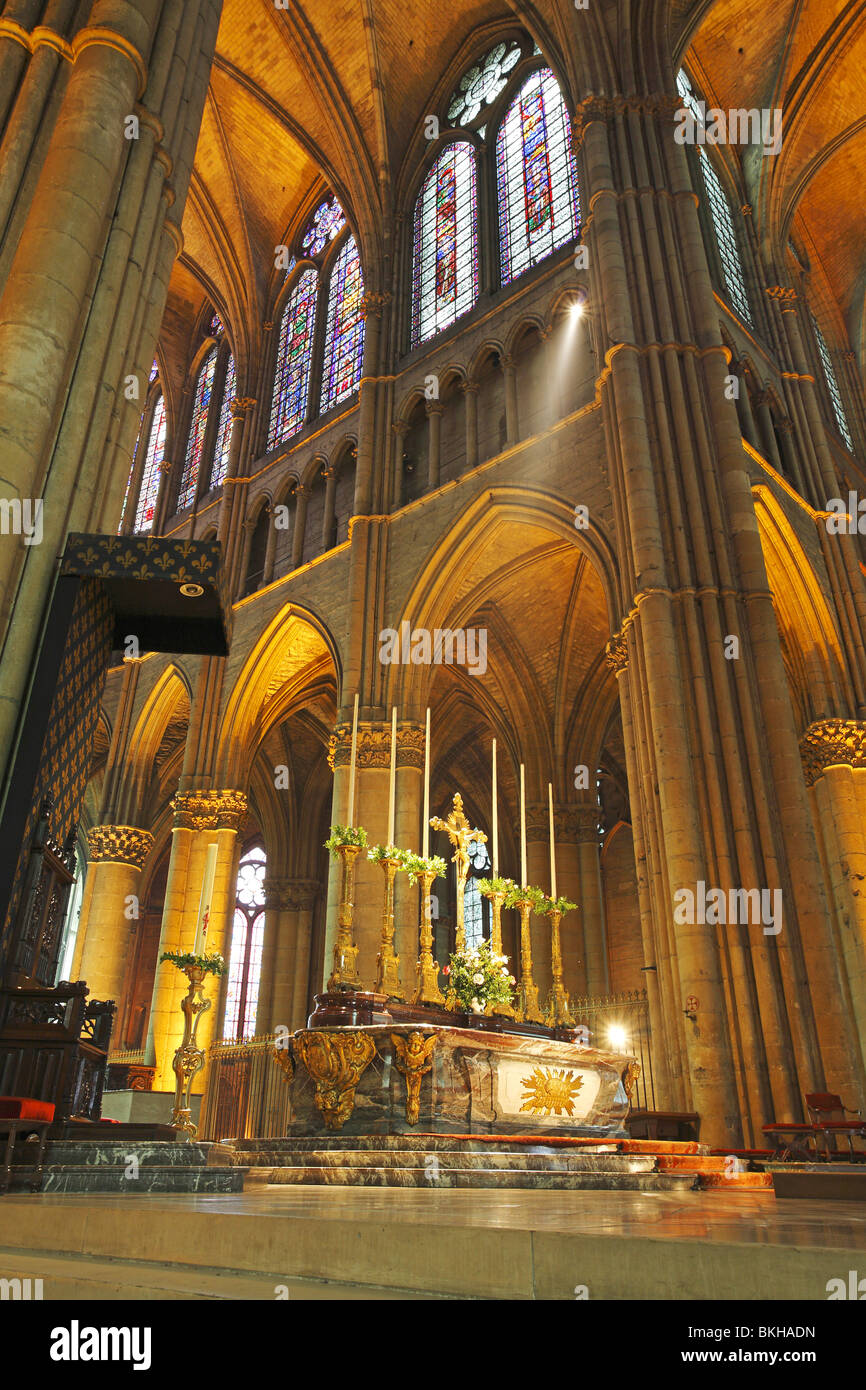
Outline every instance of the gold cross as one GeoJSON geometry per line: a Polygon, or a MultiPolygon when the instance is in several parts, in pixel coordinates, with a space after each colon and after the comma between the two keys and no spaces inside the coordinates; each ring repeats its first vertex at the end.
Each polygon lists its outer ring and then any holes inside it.
{"type": "Polygon", "coordinates": [[[486,843],[487,837],[485,833],[471,828],[463,812],[462,796],[456,792],[453,798],[453,808],[446,821],[438,817],[430,819],[430,826],[435,829],[445,831],[455,848],[452,860],[455,864],[457,877],[455,941],[457,952],[462,951],[465,946],[465,927],[464,896],[469,867],[468,845],[474,841],[486,843]]]}

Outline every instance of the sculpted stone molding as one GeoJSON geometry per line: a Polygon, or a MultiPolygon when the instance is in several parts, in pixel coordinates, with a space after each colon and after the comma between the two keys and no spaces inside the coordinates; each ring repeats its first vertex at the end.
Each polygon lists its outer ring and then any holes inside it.
{"type": "Polygon", "coordinates": [[[256,403],[255,398],[246,398],[234,397],[229,404],[230,415],[233,420],[239,418],[243,419],[248,412],[253,408],[256,403]]]}
{"type": "Polygon", "coordinates": [[[263,884],[266,897],[266,908],[282,911],[307,911],[313,908],[320,890],[318,880],[266,877],[263,884]]]}
{"type": "MultiPolygon", "coordinates": [[[[558,805],[554,804],[554,832],[556,840],[578,842],[586,840],[598,841],[598,827],[600,808],[595,805],[558,805]]],[[[530,803],[527,807],[526,829],[527,841],[533,843],[549,841],[549,811],[546,803],[530,803]]]]}
{"type": "Polygon", "coordinates": [[[626,669],[628,662],[628,652],[625,627],[620,632],[611,637],[605,648],[605,659],[610,667],[617,676],[626,669]]]}
{"type": "Polygon", "coordinates": [[[154,836],[148,831],[129,826],[105,825],[93,827],[87,834],[88,849],[91,862],[119,862],[141,869],[154,842],[154,836]]]}
{"type": "Polygon", "coordinates": [[[807,785],[811,786],[829,766],[842,765],[857,769],[866,767],[866,722],[838,718],[819,721],[811,725],[801,739],[800,748],[807,785]]]}
{"type": "Polygon", "coordinates": [[[248,807],[248,799],[245,793],[235,790],[207,790],[176,794],[171,803],[175,826],[196,830],[228,829],[237,831],[248,807]]]}
{"type": "MultiPolygon", "coordinates": [[[[390,751],[391,729],[390,723],[358,723],[357,767],[390,769],[390,751]]],[[[424,730],[422,726],[408,722],[397,725],[397,766],[423,768],[424,746],[424,730]]],[[[328,763],[333,771],[337,766],[349,767],[351,756],[352,728],[350,723],[338,726],[329,741],[328,763]]]]}
{"type": "Polygon", "coordinates": [[[766,292],[769,297],[779,303],[782,312],[794,312],[794,305],[798,297],[795,289],[778,285],[774,286],[766,287],[766,292]]]}

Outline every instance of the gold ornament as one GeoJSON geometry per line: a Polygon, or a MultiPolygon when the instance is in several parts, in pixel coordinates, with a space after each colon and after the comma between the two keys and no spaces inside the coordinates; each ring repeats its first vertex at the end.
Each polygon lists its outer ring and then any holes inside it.
{"type": "Polygon", "coordinates": [[[417,1124],[420,1112],[420,1092],[422,1077],[433,1068],[432,1054],[438,1038],[435,1033],[426,1037],[418,1031],[410,1033],[406,1038],[393,1032],[390,1036],[395,1050],[394,1062],[397,1069],[405,1076],[407,1089],[406,1110],[407,1122],[412,1125],[417,1124]]]}
{"type": "Polygon", "coordinates": [[[208,790],[177,794],[170,803],[174,814],[174,826],[200,831],[205,830],[228,829],[237,831],[248,807],[248,800],[245,793],[235,790],[208,790]]]}
{"type": "Polygon", "coordinates": [[[527,1089],[522,1098],[521,1112],[545,1116],[552,1114],[572,1116],[574,1102],[583,1084],[583,1078],[565,1069],[535,1067],[530,1076],[521,1080],[521,1085],[527,1089]]]}
{"type": "Polygon", "coordinates": [[[627,1065],[626,1070],[622,1078],[623,1085],[627,1096],[630,1102],[635,1084],[641,1073],[641,1068],[640,1063],[636,1060],[632,1060],[627,1065]]]}
{"type": "Polygon", "coordinates": [[[297,1033],[294,1044],[301,1061],[315,1084],[315,1104],[322,1113],[327,1129],[339,1130],[350,1117],[354,1108],[356,1088],[365,1070],[376,1055],[375,1043],[370,1035],[361,1031],[337,1032],[310,1031],[297,1033]]]}
{"type": "Polygon", "coordinates": [[[190,982],[189,989],[181,1004],[185,1022],[182,1043],[175,1052],[172,1065],[176,1078],[176,1089],[170,1125],[190,1135],[190,1140],[194,1140],[197,1133],[197,1127],[191,1118],[190,1089],[192,1081],[205,1064],[205,1052],[196,1046],[196,1032],[201,1015],[212,1007],[212,1001],[203,997],[206,973],[198,966],[186,966],[183,970],[190,982]]]}
{"type": "Polygon", "coordinates": [[[469,867],[468,845],[473,842],[487,843],[487,835],[480,830],[471,828],[463,812],[462,795],[455,793],[453,799],[453,808],[446,820],[436,817],[430,820],[430,827],[447,833],[454,848],[452,859],[457,869],[455,947],[458,953],[465,950],[465,889],[469,867]]]}
{"type": "Polygon", "coordinates": [[[389,858],[380,861],[385,877],[385,899],[383,915],[381,947],[377,960],[377,990],[397,1000],[403,1000],[404,996],[399,974],[399,957],[394,950],[394,887],[399,861],[389,858]]]}
{"type": "Polygon", "coordinates": [[[338,915],[338,931],[334,949],[334,966],[326,988],[331,991],[350,986],[361,985],[357,971],[358,948],[353,941],[354,885],[355,862],[360,852],[360,845],[340,844],[336,850],[341,860],[341,894],[338,915]]]}
{"type": "Polygon", "coordinates": [[[534,984],[530,926],[531,900],[521,899],[514,903],[520,913],[521,927],[521,976],[520,991],[524,1020],[528,1022],[541,1023],[543,1019],[539,1003],[538,987],[534,984]]]}
{"type": "Polygon", "coordinates": [[[552,973],[553,982],[545,1019],[548,1026],[573,1026],[574,1020],[570,1011],[568,995],[564,986],[560,931],[561,912],[553,909],[550,914],[551,924],[552,973]]]}
{"type": "Polygon", "coordinates": [[[443,1005],[445,1000],[438,983],[439,967],[433,955],[433,934],[431,910],[431,890],[436,874],[431,871],[422,871],[420,875],[421,893],[420,952],[416,970],[416,989],[411,1002],[443,1005]]]}

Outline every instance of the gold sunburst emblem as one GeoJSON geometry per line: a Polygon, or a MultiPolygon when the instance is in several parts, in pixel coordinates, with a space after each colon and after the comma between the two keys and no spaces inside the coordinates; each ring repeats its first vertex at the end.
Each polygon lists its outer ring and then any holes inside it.
{"type": "Polygon", "coordinates": [[[529,1077],[522,1078],[521,1085],[527,1089],[522,1097],[521,1111],[539,1115],[560,1114],[573,1115],[574,1102],[583,1084],[583,1078],[565,1069],[544,1068],[536,1067],[529,1077]]]}

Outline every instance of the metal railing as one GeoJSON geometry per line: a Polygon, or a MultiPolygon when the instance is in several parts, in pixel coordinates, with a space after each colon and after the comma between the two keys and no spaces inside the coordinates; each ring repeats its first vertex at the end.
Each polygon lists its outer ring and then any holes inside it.
{"type": "Polygon", "coordinates": [[[572,998],[571,1006],[576,1025],[585,1025],[589,1030],[591,1044],[603,1050],[607,1048],[635,1057],[640,1064],[641,1072],[631,1097],[633,1109],[654,1110],[655,1105],[649,1010],[646,989],[592,997],[572,998]]]}
{"type": "Polygon", "coordinates": [[[145,1065],[145,1061],[144,1048],[138,1049],[120,1049],[109,1051],[108,1060],[109,1065],[145,1065]]]}
{"type": "Polygon", "coordinates": [[[198,1137],[203,1140],[217,1141],[232,1138],[272,1138],[284,1136],[287,1132],[290,1115],[290,1092],[283,1073],[274,1056],[275,1034],[266,1034],[245,1041],[213,1043],[208,1051],[206,1091],[203,1098],[198,1137]]]}

